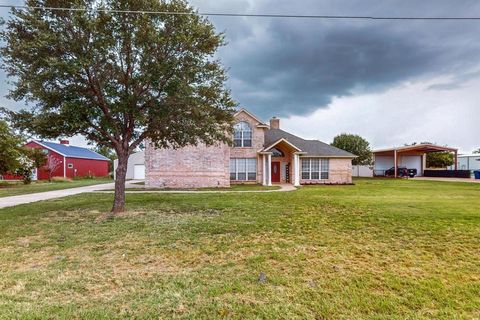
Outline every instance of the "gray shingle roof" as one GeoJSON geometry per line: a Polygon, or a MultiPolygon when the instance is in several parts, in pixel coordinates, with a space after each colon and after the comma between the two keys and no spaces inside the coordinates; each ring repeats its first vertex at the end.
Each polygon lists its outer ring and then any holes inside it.
{"type": "Polygon", "coordinates": [[[351,153],[322,142],[318,140],[306,140],[289,133],[280,129],[270,129],[265,132],[265,143],[264,147],[268,147],[277,141],[283,138],[300,149],[304,152],[309,156],[348,157],[357,157],[351,153]]]}

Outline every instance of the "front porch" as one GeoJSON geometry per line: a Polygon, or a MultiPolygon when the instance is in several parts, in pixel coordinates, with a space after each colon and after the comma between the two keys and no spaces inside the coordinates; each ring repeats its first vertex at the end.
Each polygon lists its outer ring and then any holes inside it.
{"type": "Polygon", "coordinates": [[[274,184],[292,184],[295,186],[300,186],[301,175],[300,170],[301,165],[300,162],[300,155],[305,154],[301,150],[286,140],[281,138],[280,140],[259,152],[258,153],[262,163],[263,179],[262,184],[265,186],[271,186],[274,184]]]}

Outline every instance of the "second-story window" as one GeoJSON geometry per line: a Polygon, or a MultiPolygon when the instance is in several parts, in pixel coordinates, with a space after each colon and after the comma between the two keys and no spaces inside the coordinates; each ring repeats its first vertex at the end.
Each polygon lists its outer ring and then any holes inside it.
{"type": "Polygon", "coordinates": [[[252,147],[252,130],[250,126],[247,122],[238,122],[234,127],[234,143],[235,147],[252,147]]]}

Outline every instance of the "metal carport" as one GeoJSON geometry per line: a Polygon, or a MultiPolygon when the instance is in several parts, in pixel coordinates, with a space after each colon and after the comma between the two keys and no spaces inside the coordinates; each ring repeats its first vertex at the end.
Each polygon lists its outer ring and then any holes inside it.
{"type": "Polygon", "coordinates": [[[454,170],[457,170],[458,158],[458,149],[442,146],[431,144],[418,144],[414,145],[393,148],[376,150],[373,152],[374,158],[374,172],[375,176],[379,171],[384,171],[388,169],[383,169],[386,163],[391,163],[391,167],[395,167],[395,178],[398,174],[397,170],[399,166],[399,159],[402,157],[421,157],[422,169],[422,174],[426,167],[426,154],[434,152],[450,152],[454,153],[454,159],[455,157],[454,166],[454,170]],[[383,167],[381,165],[380,161],[376,160],[384,160],[383,167]]]}

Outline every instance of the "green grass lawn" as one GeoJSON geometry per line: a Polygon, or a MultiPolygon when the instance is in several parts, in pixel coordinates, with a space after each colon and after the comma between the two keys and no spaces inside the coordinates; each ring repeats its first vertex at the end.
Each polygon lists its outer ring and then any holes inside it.
{"type": "Polygon", "coordinates": [[[101,217],[111,207],[112,194],[85,194],[64,199],[0,209],[0,318],[50,319],[55,318],[113,319],[122,318],[155,319],[402,319],[476,319],[480,317],[480,184],[420,181],[363,179],[355,181],[355,186],[312,186],[290,193],[207,194],[127,194],[129,212],[110,221],[101,217]]]}
{"type": "Polygon", "coordinates": [[[113,180],[109,178],[96,178],[94,179],[81,179],[73,180],[69,182],[65,181],[57,182],[53,182],[43,181],[33,182],[29,185],[24,185],[22,182],[8,183],[3,182],[0,186],[0,198],[3,197],[13,196],[33,193],[50,191],[66,189],[80,187],[98,184],[103,183],[113,182],[113,180]]]}
{"type": "MultiPolygon", "coordinates": [[[[281,188],[277,185],[269,186],[265,186],[258,184],[233,184],[227,188],[207,188],[185,189],[161,189],[151,188],[147,189],[141,188],[127,188],[126,191],[134,191],[141,192],[146,190],[149,191],[257,191],[276,190],[281,188]]],[[[133,183],[139,185],[141,183],[133,183]]]]}

